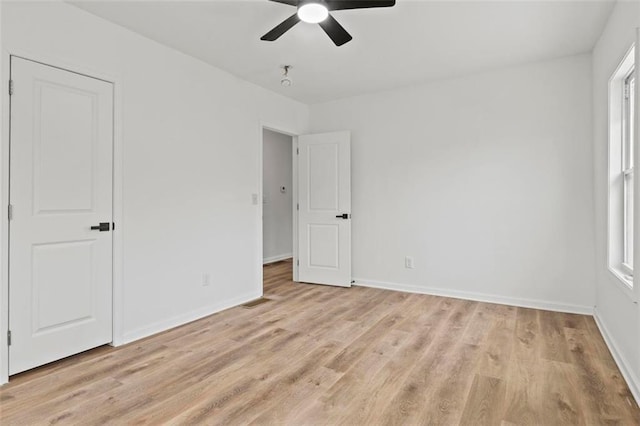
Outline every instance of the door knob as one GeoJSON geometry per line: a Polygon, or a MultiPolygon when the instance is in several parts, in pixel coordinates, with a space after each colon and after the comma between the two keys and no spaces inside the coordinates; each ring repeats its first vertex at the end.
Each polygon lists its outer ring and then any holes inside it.
{"type": "Polygon", "coordinates": [[[336,218],[346,219],[350,219],[349,218],[350,215],[346,213],[340,215],[336,215],[336,218]]]}
{"type": "Polygon", "coordinates": [[[101,232],[105,232],[110,231],[110,223],[108,222],[102,222],[98,224],[100,225],[95,226],[91,226],[90,230],[97,230],[101,232]]]}

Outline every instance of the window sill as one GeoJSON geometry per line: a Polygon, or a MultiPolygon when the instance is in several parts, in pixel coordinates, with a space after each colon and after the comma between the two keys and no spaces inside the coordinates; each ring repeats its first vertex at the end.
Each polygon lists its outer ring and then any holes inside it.
{"type": "Polygon", "coordinates": [[[635,303],[637,303],[635,294],[633,286],[633,277],[632,277],[625,273],[622,269],[616,268],[610,266],[608,269],[613,274],[616,279],[617,285],[621,290],[624,293],[635,303]]]}

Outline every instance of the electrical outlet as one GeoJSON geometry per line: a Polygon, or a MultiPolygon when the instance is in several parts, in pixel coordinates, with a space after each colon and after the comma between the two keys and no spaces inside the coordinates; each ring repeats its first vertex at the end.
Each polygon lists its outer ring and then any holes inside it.
{"type": "Polygon", "coordinates": [[[202,286],[209,286],[211,282],[211,277],[209,273],[203,273],[202,276],[202,286]]]}
{"type": "Polygon", "coordinates": [[[405,268],[410,269],[414,269],[414,258],[409,256],[408,256],[406,257],[405,258],[405,268]]]}

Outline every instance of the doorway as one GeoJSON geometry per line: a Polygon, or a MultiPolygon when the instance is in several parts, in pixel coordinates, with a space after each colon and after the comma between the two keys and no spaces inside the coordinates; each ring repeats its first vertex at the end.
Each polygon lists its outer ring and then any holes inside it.
{"type": "Polygon", "coordinates": [[[278,262],[291,261],[292,281],[348,287],[352,285],[351,270],[351,135],[349,131],[309,134],[294,136],[275,130],[263,127],[261,152],[262,220],[263,269],[262,273],[263,295],[265,288],[265,268],[278,262]]]}
{"type": "Polygon", "coordinates": [[[294,221],[293,162],[293,137],[289,135],[268,129],[263,127],[262,184],[263,257],[263,265],[268,265],[278,262],[291,260],[294,254],[293,227],[294,221]]]}
{"type": "Polygon", "coordinates": [[[107,81],[18,57],[11,57],[11,77],[13,92],[10,97],[11,127],[10,143],[9,230],[9,374],[15,374],[105,344],[112,342],[113,300],[113,132],[114,84],[107,81]]]}

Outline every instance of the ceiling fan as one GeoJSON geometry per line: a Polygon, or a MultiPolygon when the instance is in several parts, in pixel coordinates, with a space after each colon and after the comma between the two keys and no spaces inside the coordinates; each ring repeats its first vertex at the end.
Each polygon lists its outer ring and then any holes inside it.
{"type": "Polygon", "coordinates": [[[261,37],[261,40],[268,41],[275,41],[287,31],[301,21],[309,23],[317,23],[333,41],[336,46],[340,46],[352,40],[352,36],[347,32],[329,12],[341,10],[386,7],[391,7],[395,5],[396,0],[269,0],[271,1],[297,7],[297,12],[288,18],[261,37]]]}

